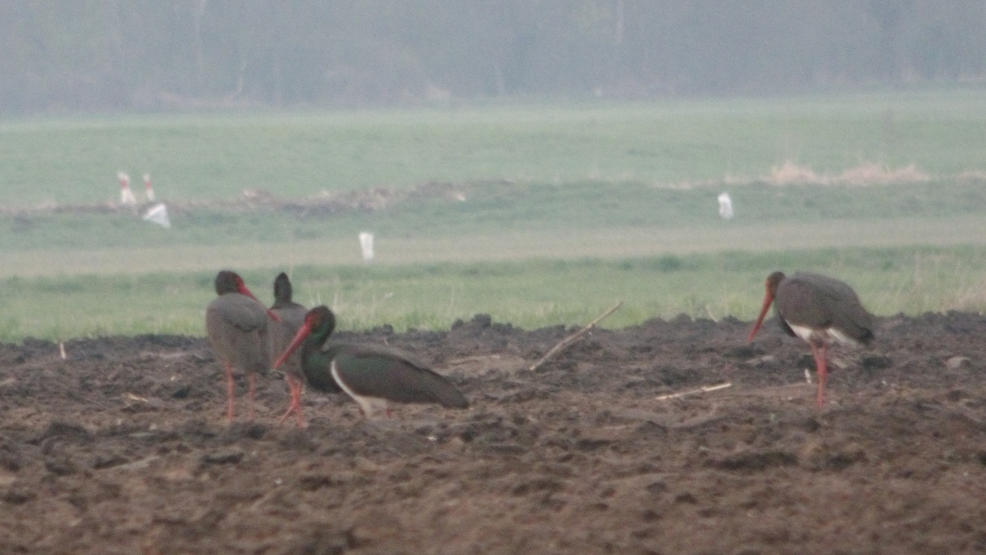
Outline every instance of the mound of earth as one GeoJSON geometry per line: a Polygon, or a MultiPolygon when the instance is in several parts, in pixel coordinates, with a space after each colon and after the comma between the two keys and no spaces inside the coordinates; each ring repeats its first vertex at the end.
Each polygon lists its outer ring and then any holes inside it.
{"type": "MultiPolygon", "coordinates": [[[[500,180],[489,180],[468,183],[428,182],[406,188],[377,187],[369,189],[322,191],[314,195],[298,199],[281,198],[264,189],[244,189],[238,197],[212,200],[169,200],[166,205],[174,215],[205,210],[221,210],[233,212],[254,212],[258,210],[283,211],[305,216],[316,216],[352,212],[373,212],[383,210],[403,203],[435,199],[447,202],[464,202],[475,186],[492,187],[512,187],[512,182],[500,180]]],[[[13,216],[15,224],[25,225],[31,217],[59,214],[103,214],[143,212],[154,202],[146,202],[137,207],[112,202],[77,204],[46,203],[35,206],[0,206],[0,215],[13,216]]]]}
{"type": "Polygon", "coordinates": [[[429,406],[399,406],[393,419],[365,422],[356,404],[343,396],[305,395],[308,429],[276,424],[288,401],[286,384],[275,374],[259,380],[257,419],[225,425],[223,372],[202,338],[170,336],[116,337],[68,341],[64,361],[56,344],[33,340],[0,346],[0,553],[151,553],[719,553],[832,552],[949,553],[986,551],[986,316],[950,313],[882,319],[875,344],[863,351],[835,350],[827,407],[817,410],[804,370],[812,367],[807,346],[771,325],[752,346],[744,342],[751,323],[732,320],[655,320],[623,330],[596,330],[534,372],[526,368],[571,331],[560,326],[528,332],[481,315],[441,332],[396,333],[387,326],[361,333],[340,333],[340,340],[382,343],[410,351],[450,377],[472,401],[472,408],[458,412],[429,406]],[[730,388],[675,397],[666,396],[722,382],[730,388]]]}

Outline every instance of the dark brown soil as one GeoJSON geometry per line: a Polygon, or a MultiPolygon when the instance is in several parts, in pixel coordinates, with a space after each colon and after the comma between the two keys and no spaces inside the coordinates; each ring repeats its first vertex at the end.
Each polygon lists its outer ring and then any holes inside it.
{"type": "Polygon", "coordinates": [[[155,336],[69,341],[62,361],[56,344],[34,341],[0,346],[0,552],[5,553],[638,553],[962,553],[986,551],[986,316],[962,313],[882,319],[876,344],[864,351],[837,350],[827,407],[818,411],[803,372],[811,363],[806,345],[771,326],[752,346],[745,343],[749,322],[676,319],[615,331],[597,330],[534,373],[525,368],[570,331],[561,327],[524,331],[480,316],[442,332],[340,334],[344,340],[388,343],[429,361],[459,384],[474,406],[462,412],[427,406],[398,406],[393,419],[367,423],[348,398],[310,393],[304,397],[309,429],[275,423],[289,401],[285,383],[273,375],[260,380],[258,417],[248,423],[243,403],[234,425],[225,426],[223,374],[202,338],[155,336]],[[657,396],[723,382],[733,383],[729,389],[661,401],[657,396]]]}

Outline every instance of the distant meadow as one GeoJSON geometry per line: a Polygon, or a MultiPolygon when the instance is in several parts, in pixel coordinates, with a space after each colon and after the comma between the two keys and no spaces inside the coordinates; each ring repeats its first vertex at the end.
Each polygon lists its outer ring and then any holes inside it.
{"type": "Polygon", "coordinates": [[[390,324],[399,329],[444,329],[479,312],[524,328],[582,324],[622,299],[624,306],[603,323],[617,328],[683,313],[695,318],[755,318],[768,272],[817,270],[847,280],[877,315],[986,308],[986,96],[977,91],[952,90],[764,99],[716,99],[639,103],[497,104],[393,110],[197,114],[0,119],[0,261],[0,341],[120,334],[167,333],[203,335],[204,307],[214,295],[211,279],[220,268],[239,270],[261,301],[272,302],[272,280],[280,270],[291,273],[298,302],[332,305],[344,330],[390,324]],[[142,173],[150,173],[157,199],[167,205],[171,229],[144,221],[142,173]],[[120,207],[116,171],[129,172],[139,207],[120,207]],[[374,233],[374,260],[363,262],[357,237],[363,230],[374,233]],[[725,191],[732,199],[734,218],[721,219],[716,197],[725,191]]]}

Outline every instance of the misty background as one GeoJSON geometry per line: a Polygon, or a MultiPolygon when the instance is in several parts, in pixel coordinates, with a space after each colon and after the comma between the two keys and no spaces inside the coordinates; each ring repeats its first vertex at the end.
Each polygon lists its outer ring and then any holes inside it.
{"type": "Polygon", "coordinates": [[[0,2],[0,109],[4,114],[59,112],[202,109],[233,107],[332,107],[433,104],[475,99],[579,97],[630,99],[692,95],[756,95],[931,84],[984,83],[986,74],[986,3],[979,0],[790,0],[786,1],[558,0],[358,0],[60,0],[0,2]]]}

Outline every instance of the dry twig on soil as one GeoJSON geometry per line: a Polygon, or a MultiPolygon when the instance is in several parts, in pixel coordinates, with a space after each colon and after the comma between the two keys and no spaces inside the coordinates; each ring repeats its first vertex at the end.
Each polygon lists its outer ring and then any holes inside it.
{"type": "Polygon", "coordinates": [[[665,400],[677,398],[695,394],[704,393],[715,391],[728,388],[732,386],[731,381],[719,384],[707,386],[703,386],[699,388],[670,394],[666,394],[656,397],[656,400],[665,400]]]}
{"type": "Polygon", "coordinates": [[[587,333],[601,321],[610,315],[621,307],[624,302],[621,301],[603,313],[598,316],[581,329],[565,338],[558,343],[535,363],[529,367],[529,371],[533,371],[540,367],[548,360],[562,351],[576,341],[582,336],[587,333]]]}

